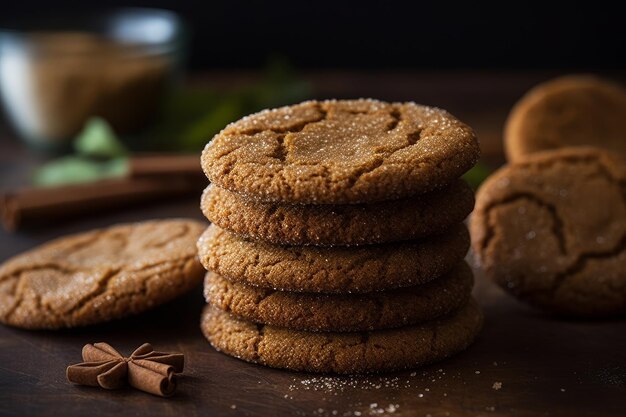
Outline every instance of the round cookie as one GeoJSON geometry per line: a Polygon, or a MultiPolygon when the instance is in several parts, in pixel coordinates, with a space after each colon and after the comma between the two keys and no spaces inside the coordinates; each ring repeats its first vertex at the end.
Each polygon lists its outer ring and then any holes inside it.
{"type": "Polygon", "coordinates": [[[487,180],[477,193],[477,205],[470,222],[474,251],[486,274],[508,291],[529,303],[560,314],[589,317],[626,314],[626,164],[599,150],[591,148],[566,148],[534,154],[523,160],[503,168],[487,180]]]}
{"type": "Polygon", "coordinates": [[[215,349],[243,360],[272,367],[311,372],[328,372],[346,374],[387,371],[417,367],[449,357],[467,348],[478,334],[482,325],[482,312],[474,300],[453,315],[421,324],[393,329],[346,333],[310,332],[257,324],[235,318],[228,313],[211,306],[205,308],[201,323],[202,332],[215,349]]]}
{"type": "Polygon", "coordinates": [[[204,290],[206,301],[210,304],[245,320],[281,327],[314,331],[359,331],[398,327],[428,321],[457,310],[468,302],[473,284],[473,274],[466,262],[462,262],[447,274],[426,284],[393,290],[361,294],[344,294],[336,295],[286,292],[259,288],[231,282],[210,271],[206,276],[204,290]]]}
{"type": "Polygon", "coordinates": [[[213,185],[209,186],[203,194],[201,208],[206,217],[219,226],[244,237],[258,239],[278,244],[305,245],[309,244],[325,246],[370,244],[415,239],[438,233],[462,222],[473,209],[474,201],[474,191],[463,180],[458,180],[451,185],[443,189],[426,194],[398,200],[366,204],[336,205],[307,205],[267,203],[247,199],[239,195],[213,185]]]}
{"type": "Polygon", "coordinates": [[[213,138],[202,153],[202,166],[208,178],[218,186],[254,199],[265,201],[312,204],[337,204],[371,202],[396,199],[433,190],[451,183],[474,165],[480,154],[477,138],[470,128],[445,111],[412,103],[386,103],[381,101],[360,99],[354,100],[309,101],[296,105],[256,113],[231,124],[213,138]]]}
{"type": "Polygon", "coordinates": [[[201,282],[204,271],[197,258],[195,243],[205,226],[202,222],[182,220],[162,220],[116,226],[57,239],[6,261],[0,268],[0,322],[14,326],[31,329],[50,329],[88,325],[106,321],[141,312],[170,300],[189,290],[201,282]]]}
{"type": "Polygon", "coordinates": [[[465,255],[469,246],[469,235],[465,225],[459,225],[442,235],[432,237],[423,241],[412,241],[365,246],[350,247],[280,246],[258,241],[247,241],[212,224],[197,242],[200,260],[207,269],[215,272],[232,282],[239,282],[249,285],[286,291],[326,293],[368,292],[422,284],[438,277],[452,269],[465,255]]]}
{"type": "Polygon", "coordinates": [[[506,123],[505,130],[505,143],[506,153],[509,161],[517,161],[525,155],[536,152],[570,146],[596,146],[614,152],[626,159],[626,90],[620,86],[591,76],[568,76],[555,79],[539,85],[529,91],[513,108],[506,123]]]}

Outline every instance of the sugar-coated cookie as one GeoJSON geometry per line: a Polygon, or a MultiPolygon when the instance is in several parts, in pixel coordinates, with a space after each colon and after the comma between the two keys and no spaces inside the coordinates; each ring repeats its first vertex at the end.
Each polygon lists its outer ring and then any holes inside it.
{"type": "Polygon", "coordinates": [[[443,359],[465,350],[474,340],[482,327],[483,315],[477,304],[472,300],[462,309],[447,317],[416,325],[393,329],[342,333],[301,331],[265,325],[261,325],[235,318],[228,313],[207,305],[202,316],[201,329],[205,336],[216,349],[243,360],[277,368],[311,372],[324,372],[346,374],[389,371],[417,367],[443,359]]]}
{"type": "Polygon", "coordinates": [[[116,226],[60,238],[8,260],[0,266],[0,322],[14,326],[32,329],[48,329],[81,326],[103,322],[141,312],[177,297],[200,283],[204,274],[202,266],[198,260],[195,243],[206,225],[192,220],[157,220],[116,226]]]}
{"type": "Polygon", "coordinates": [[[508,161],[516,161],[528,154],[544,150],[556,149],[569,146],[592,146],[605,149],[626,158],[626,91],[622,86],[590,76],[566,76],[543,83],[530,90],[512,109],[505,126],[505,145],[508,161]]]}
{"type": "Polygon", "coordinates": [[[447,274],[425,284],[399,289],[361,294],[324,294],[285,292],[255,287],[238,283],[232,283],[217,274],[210,272],[206,276],[204,290],[206,301],[212,305],[245,320],[282,327],[315,331],[358,331],[397,327],[431,320],[457,310],[468,302],[473,284],[473,274],[466,262],[462,262],[447,274]]]}
{"type": "Polygon", "coordinates": [[[441,235],[430,237],[424,240],[351,247],[280,246],[258,241],[245,240],[212,224],[198,241],[198,251],[200,259],[205,268],[215,272],[232,282],[237,282],[259,287],[299,292],[343,293],[376,291],[416,285],[430,281],[449,271],[463,259],[469,247],[469,235],[465,225],[458,225],[441,235]]]}
{"type": "Polygon", "coordinates": [[[411,103],[390,103],[363,99],[347,100],[312,101],[253,114],[229,125],[208,144],[202,155],[202,166],[211,182],[221,187],[257,200],[266,201],[313,204],[361,203],[397,199],[433,190],[451,183],[472,167],[478,159],[480,151],[477,139],[472,129],[443,110],[411,103]]]}
{"type": "Polygon", "coordinates": [[[474,202],[474,192],[468,184],[461,180],[457,180],[447,187],[430,193],[397,200],[366,204],[320,205],[311,205],[268,203],[251,200],[230,191],[211,185],[205,191],[202,198],[201,207],[206,217],[218,226],[250,239],[257,239],[277,244],[330,246],[335,245],[355,245],[368,244],[416,239],[442,232],[463,221],[473,208],[474,202]]]}
{"type": "Polygon", "coordinates": [[[591,148],[565,148],[560,150],[537,153],[503,168],[488,179],[478,191],[476,209],[470,221],[474,252],[486,274],[511,293],[532,304],[560,314],[589,317],[626,314],[626,164],[605,152],[591,148]]]}

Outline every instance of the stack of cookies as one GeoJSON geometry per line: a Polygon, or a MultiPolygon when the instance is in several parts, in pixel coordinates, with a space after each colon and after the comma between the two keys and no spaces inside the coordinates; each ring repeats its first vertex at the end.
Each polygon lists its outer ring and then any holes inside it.
{"type": "Polygon", "coordinates": [[[212,183],[202,196],[202,210],[212,224],[197,242],[201,261],[209,271],[205,280],[205,294],[208,304],[202,316],[202,331],[216,349],[244,360],[279,368],[316,372],[353,373],[382,371],[413,367],[441,359],[465,349],[474,339],[482,325],[482,314],[470,295],[473,283],[472,272],[463,260],[469,246],[469,234],[462,222],[473,208],[473,192],[459,177],[475,164],[480,152],[473,130],[444,111],[410,103],[386,103],[372,100],[322,101],[313,101],[254,114],[225,127],[206,148],[202,156],[203,169],[212,183]]]}

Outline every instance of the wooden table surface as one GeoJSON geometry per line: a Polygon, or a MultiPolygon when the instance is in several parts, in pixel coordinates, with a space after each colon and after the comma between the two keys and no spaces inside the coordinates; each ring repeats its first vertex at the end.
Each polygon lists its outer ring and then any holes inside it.
{"type": "MultiPolygon", "coordinates": [[[[200,287],[181,299],[140,316],[88,328],[53,332],[27,331],[0,326],[0,416],[140,416],[227,416],[234,415],[261,416],[366,416],[371,415],[434,416],[624,416],[626,411],[626,321],[569,321],[544,315],[518,303],[478,274],[475,295],[485,311],[485,328],[475,344],[465,352],[444,362],[416,370],[376,376],[334,377],[279,371],[245,363],[215,352],[203,338],[197,326],[203,302],[200,287]],[[105,340],[127,355],[143,342],[150,342],[159,350],[184,352],[187,360],[185,372],[174,398],[164,399],[132,390],[109,391],[72,385],[65,381],[65,366],[79,361],[83,344],[105,340]]],[[[442,91],[439,105],[453,109],[488,139],[489,155],[498,159],[499,132],[509,107],[524,89],[547,76],[539,74],[485,74],[447,75],[442,77],[405,74],[387,75],[388,89],[379,83],[367,84],[381,74],[310,74],[320,96],[375,96],[387,99],[405,99],[413,95],[417,101],[437,101],[437,91],[442,91]],[[488,107],[472,106],[472,96],[488,107]],[[405,80],[406,88],[399,89],[397,80],[405,80]]],[[[13,234],[0,231],[0,261],[54,237],[120,222],[179,216],[201,218],[197,197],[78,219],[55,226],[13,234]]],[[[7,133],[0,137],[0,187],[23,183],[29,170],[38,160],[7,133]]],[[[215,73],[214,80],[219,83],[227,76],[215,73]]]]}

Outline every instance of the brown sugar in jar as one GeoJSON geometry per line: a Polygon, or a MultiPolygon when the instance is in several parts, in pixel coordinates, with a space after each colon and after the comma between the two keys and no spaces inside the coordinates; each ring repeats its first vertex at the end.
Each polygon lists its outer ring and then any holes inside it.
{"type": "Polygon", "coordinates": [[[3,80],[5,103],[23,136],[32,141],[59,145],[77,134],[89,117],[98,116],[107,120],[118,133],[126,133],[135,131],[145,126],[156,112],[171,77],[173,62],[167,55],[148,52],[142,44],[124,43],[86,32],[31,33],[22,44],[4,53],[1,76],[11,78],[3,80]]]}

